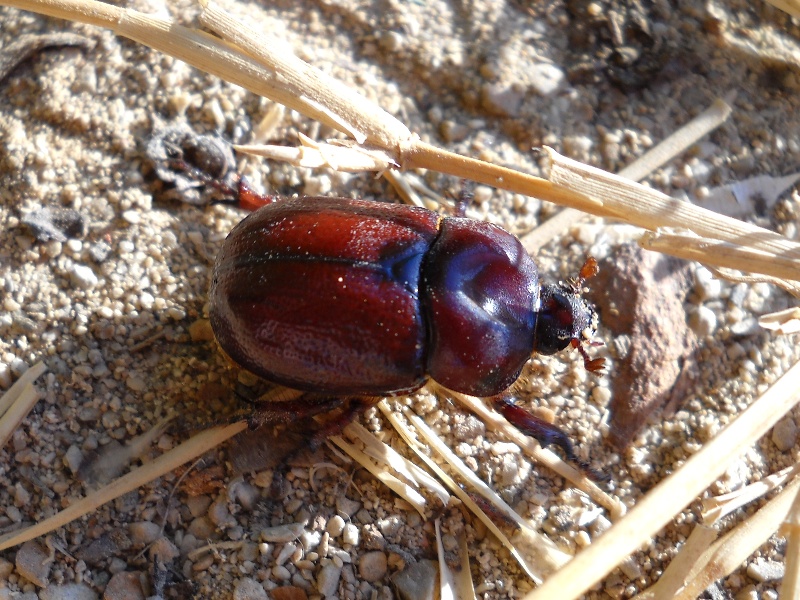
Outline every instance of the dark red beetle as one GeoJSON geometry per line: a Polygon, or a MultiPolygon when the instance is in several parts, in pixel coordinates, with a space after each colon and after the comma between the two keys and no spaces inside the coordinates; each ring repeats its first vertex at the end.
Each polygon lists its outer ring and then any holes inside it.
{"type": "Polygon", "coordinates": [[[493,225],[465,218],[448,217],[420,208],[341,198],[304,198],[274,202],[250,214],[231,231],[216,261],[210,295],[210,318],[219,345],[234,361],[264,379],[298,390],[342,397],[375,397],[405,394],[420,388],[429,377],[447,388],[480,397],[496,396],[495,405],[527,433],[562,446],[573,461],[572,448],[561,431],[542,423],[500,395],[515,382],[531,353],[553,354],[571,345],[582,351],[587,370],[600,370],[603,359],[590,360],[582,346],[585,334],[594,332],[594,310],[579,296],[583,279],[596,271],[596,263],[590,258],[575,283],[554,285],[540,284],[536,266],[516,237],[493,225]]]}

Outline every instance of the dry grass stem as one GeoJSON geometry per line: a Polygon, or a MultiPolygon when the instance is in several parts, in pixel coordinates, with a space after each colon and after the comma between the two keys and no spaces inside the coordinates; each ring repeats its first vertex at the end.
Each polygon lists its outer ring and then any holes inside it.
{"type": "MultiPolygon", "coordinates": [[[[91,0],[0,0],[1,4],[107,28],[298,111],[351,136],[357,143],[377,147],[388,164],[404,169],[430,169],[545,200],[597,215],[630,223],[654,232],[644,241],[653,249],[723,268],[748,271],[791,281],[784,286],[792,289],[800,279],[800,244],[761,228],[677,200],[631,181],[573,161],[546,149],[550,164],[548,180],[443,150],[420,141],[405,125],[355,92],[294,56],[281,42],[268,41],[209,1],[200,20],[226,37],[226,41],[167,19],[91,0]]],[[[731,460],[750,446],[800,399],[800,365],[795,365],[751,406],[678,470],[653,489],[631,512],[526,598],[530,599],[577,598],[654,535],[725,470],[731,460]]],[[[56,515],[21,532],[0,537],[1,550],[52,531],[192,459],[246,428],[241,423],[203,432],[169,452],[72,505],[56,515]]],[[[796,479],[756,515],[711,546],[696,564],[706,566],[682,589],[680,597],[693,598],[722,575],[732,571],[779,526],[795,497],[800,481],[796,479]]],[[[616,518],[623,512],[622,507],[574,469],[474,399],[452,393],[482,417],[489,427],[500,430],[528,453],[583,489],[616,518]]],[[[390,475],[356,447],[335,436],[332,440],[424,515],[425,499],[411,486],[390,475]]],[[[427,456],[425,461],[504,544],[535,582],[541,581],[547,568],[533,568],[460,487],[427,456]]],[[[332,167],[345,161],[339,155],[317,147],[315,158],[332,167]]],[[[724,118],[727,109],[718,105],[704,122],[707,127],[724,118]]],[[[15,394],[31,401],[29,382],[20,385],[15,394]]],[[[562,564],[559,551],[547,554],[551,569],[562,564]]]]}
{"type": "Polygon", "coordinates": [[[266,36],[233,17],[213,2],[200,0],[204,9],[199,18],[201,24],[244,51],[264,67],[275,86],[271,93],[290,96],[292,104],[273,99],[346,133],[360,144],[368,142],[390,149],[406,142],[413,136],[406,126],[379,107],[339,81],[327,75],[294,55],[284,41],[266,36]]]}
{"type": "Polygon", "coordinates": [[[796,18],[800,18],[800,1],[796,0],[765,0],[770,4],[774,6],[796,18]]]}
{"type": "Polygon", "coordinates": [[[458,552],[458,565],[451,568],[452,559],[448,560],[448,554],[445,550],[441,529],[441,518],[437,518],[434,523],[436,543],[440,577],[440,592],[439,597],[443,600],[476,600],[475,593],[471,578],[468,557],[458,552]]]}
{"type": "Polygon", "coordinates": [[[695,527],[683,546],[665,570],[657,583],[637,595],[633,600],[671,600],[686,584],[702,566],[700,559],[716,539],[718,534],[716,529],[700,524],[695,527]]]}
{"type": "MultiPolygon", "coordinates": [[[[625,516],[591,545],[578,554],[567,566],[548,579],[542,587],[526,596],[527,600],[543,600],[556,597],[564,599],[577,598],[606,575],[617,565],[639,547],[647,543],[673,518],[724,472],[730,462],[752,445],[800,400],[800,387],[796,384],[800,376],[800,362],[790,369],[750,406],[674,473],[662,481],[625,516]]],[[[721,575],[717,572],[699,592],[721,575]]],[[[749,553],[738,559],[737,567],[749,553]]]]}
{"type": "MultiPolygon", "coordinates": [[[[540,584],[545,576],[567,563],[571,556],[562,551],[548,538],[534,531],[523,521],[503,501],[498,507],[503,514],[507,513],[506,508],[515,515],[514,520],[522,525],[521,529],[533,540],[536,554],[526,558],[476,502],[456,483],[454,479],[426,454],[412,432],[406,427],[384,402],[378,404],[384,415],[416,454],[431,470],[495,536],[517,561],[525,572],[535,583],[540,584]]],[[[490,488],[476,477],[478,484],[478,493],[487,498],[485,492],[490,488]]]]}
{"type": "Polygon", "coordinates": [[[456,573],[456,588],[459,592],[459,598],[469,598],[472,600],[476,600],[476,595],[474,586],[471,575],[469,556],[469,549],[467,543],[466,533],[462,530],[457,537],[460,566],[456,573]]]}
{"type": "Polygon", "coordinates": [[[38,362],[31,367],[21,375],[17,381],[0,397],[0,416],[6,413],[17,400],[26,388],[42,375],[48,369],[43,362],[38,362]]]}
{"type": "MultiPolygon", "coordinates": [[[[694,260],[713,267],[720,267],[735,268],[742,271],[760,273],[776,278],[790,280],[788,290],[797,288],[796,280],[800,279],[800,262],[795,251],[792,255],[784,256],[739,244],[699,237],[692,230],[663,228],[652,232],[645,232],[639,242],[640,246],[645,249],[664,253],[688,260],[694,260]]],[[[765,278],[755,278],[761,282],[765,278]]]]}
{"type": "Polygon", "coordinates": [[[22,390],[17,397],[14,403],[3,415],[0,419],[0,447],[3,447],[13,434],[23,420],[37,403],[40,397],[38,392],[30,382],[22,390]]]}
{"type": "Polygon", "coordinates": [[[410,483],[415,484],[419,487],[425,487],[431,493],[437,496],[443,506],[448,506],[450,495],[443,485],[425,471],[412,462],[404,458],[388,445],[377,438],[358,423],[352,422],[344,429],[345,433],[361,441],[365,446],[363,452],[368,456],[385,464],[402,476],[410,483]]]}
{"type": "Polygon", "coordinates": [[[674,228],[684,235],[680,243],[659,245],[659,251],[677,255],[688,240],[693,241],[693,247],[701,249],[691,258],[704,262],[706,254],[714,257],[716,265],[770,275],[781,278],[800,281],[800,244],[766,229],[700,208],[690,203],[677,200],[655,190],[642,186],[624,178],[561,156],[551,149],[547,149],[551,159],[550,180],[561,186],[604,202],[604,216],[630,223],[654,231],[665,228],[674,228]],[[733,252],[733,247],[741,247],[741,252],[733,252]]]}
{"type": "Polygon", "coordinates": [[[47,369],[43,362],[38,362],[21,375],[19,379],[0,397],[0,447],[3,447],[22,421],[32,409],[39,400],[39,395],[33,384],[47,369]]]}
{"type": "Polygon", "coordinates": [[[800,600],[800,487],[797,492],[784,522],[778,532],[786,537],[785,566],[785,573],[781,585],[779,597],[784,600],[800,600]]]}
{"type": "Polygon", "coordinates": [[[712,525],[739,508],[761,497],[783,485],[788,481],[800,474],[800,462],[791,467],[786,468],[749,485],[728,494],[702,500],[701,516],[705,524],[712,525]]]}
{"type": "Polygon", "coordinates": [[[692,579],[673,597],[677,600],[693,600],[715,581],[725,577],[741,566],[744,561],[776,531],[784,520],[800,488],[800,479],[795,479],[774,498],[754,514],[712,545],[697,561],[690,575],[692,579]]]}
{"type": "Polygon", "coordinates": [[[529,457],[546,466],[589,495],[594,501],[608,510],[612,520],[618,518],[625,513],[625,507],[618,501],[607,494],[584,474],[553,452],[541,447],[538,441],[531,437],[526,435],[507,421],[503,416],[487,407],[483,400],[479,398],[447,390],[441,393],[451,396],[461,402],[471,411],[480,417],[489,428],[500,433],[506,438],[518,445],[529,457]]]}
{"type": "Polygon", "coordinates": [[[441,518],[437,517],[434,521],[436,547],[437,551],[437,558],[439,566],[439,598],[451,600],[457,598],[457,593],[455,587],[454,575],[448,565],[445,554],[441,531],[441,518]]]}
{"type": "MultiPolygon", "coordinates": [[[[733,110],[725,100],[717,99],[711,106],[637,159],[619,172],[619,176],[638,182],[676,157],[726,121],[733,110]]],[[[582,213],[574,209],[564,209],[521,238],[524,247],[530,254],[534,254],[543,246],[584,217],[582,213]]]]}
{"type": "Polygon", "coordinates": [[[376,463],[368,456],[354,445],[346,441],[340,436],[333,436],[328,439],[336,445],[385,485],[405,500],[419,512],[424,519],[427,500],[415,488],[416,482],[412,483],[402,481],[387,471],[385,467],[376,463]]]}
{"type": "Polygon", "coordinates": [[[770,331],[774,331],[778,334],[785,335],[800,333],[800,307],[793,307],[785,310],[766,314],[759,317],[758,322],[759,326],[770,331]]]}
{"type": "Polygon", "coordinates": [[[672,160],[708,134],[724,123],[731,116],[732,108],[726,100],[718,98],[704,111],[656,145],[635,161],[619,172],[620,176],[635,181],[639,181],[650,175],[654,171],[672,160]]]}
{"type": "Polygon", "coordinates": [[[287,163],[297,167],[310,168],[319,168],[324,167],[343,172],[384,171],[396,165],[393,159],[386,151],[379,149],[370,149],[360,146],[353,146],[336,143],[325,143],[317,142],[298,132],[301,145],[296,147],[275,145],[234,145],[234,149],[242,153],[287,163]]]}
{"type": "Polygon", "coordinates": [[[469,484],[501,514],[521,528],[528,527],[527,523],[493,490],[489,487],[450,450],[432,429],[419,417],[415,415],[410,415],[409,419],[411,423],[421,435],[432,450],[447,462],[463,481],[469,484]]]}
{"type": "Polygon", "coordinates": [[[0,536],[0,551],[12,547],[50,532],[64,526],[110,501],[172,471],[179,466],[196,458],[247,428],[247,423],[240,422],[228,426],[210,429],[196,435],[172,450],[164,454],[84,498],[78,500],[62,511],[24,530],[0,536]]]}
{"type": "Polygon", "coordinates": [[[743,274],[739,271],[721,267],[715,267],[711,265],[707,265],[709,270],[717,277],[723,279],[736,283],[744,283],[750,285],[761,282],[772,284],[783,289],[796,297],[800,297],[800,282],[792,280],[782,279],[765,275],[747,275],[743,274]]]}

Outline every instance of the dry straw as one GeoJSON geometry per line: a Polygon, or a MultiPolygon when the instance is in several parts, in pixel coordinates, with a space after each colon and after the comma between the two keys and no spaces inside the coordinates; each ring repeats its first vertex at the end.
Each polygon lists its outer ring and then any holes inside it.
{"type": "MultiPolygon", "coordinates": [[[[355,92],[294,56],[281,41],[269,38],[234,19],[214,3],[205,3],[199,21],[219,37],[177,24],[170,19],[148,15],[91,0],[0,0],[1,4],[107,28],[276,101],[343,132],[354,140],[346,146],[382,159],[384,168],[426,168],[531,196],[596,215],[642,227],[650,232],[644,243],[650,248],[706,263],[729,275],[731,270],[749,271],[749,281],[764,280],[776,283],[797,294],[800,277],[800,244],[767,230],[674,199],[620,176],[612,175],[565,158],[546,148],[547,180],[463,156],[424,143],[402,123],[355,92]]],[[[795,366],[737,419],[679,469],[650,492],[633,510],[536,590],[527,598],[577,598],[652,537],[724,471],[729,463],[753,443],[798,401],[800,366],[795,366]]],[[[757,543],[773,533],[794,500],[794,489],[786,489],[750,521],[702,551],[709,538],[700,531],[689,548],[692,558],[677,560],[662,588],[688,596],[705,588],[708,582],[737,567],[757,543]],[[740,532],[756,531],[750,538],[740,532]]],[[[117,493],[145,481],[132,477],[145,467],[109,486],[117,493]]],[[[44,533],[44,523],[26,532],[25,539],[44,533]]],[[[77,505],[72,505],[61,516],[78,516],[77,505]]],[[[235,431],[229,428],[216,433],[216,442],[235,431]]],[[[796,520],[793,515],[787,526],[792,540],[796,520]]],[[[559,227],[575,222],[567,212],[559,227]]],[[[175,461],[159,461],[163,468],[174,468],[175,461]]],[[[101,498],[76,504],[98,506],[101,498]]],[[[3,538],[0,548],[20,542],[3,538]]],[[[715,120],[728,110],[717,105],[715,120]]],[[[635,179],[642,175],[638,171],[623,173],[635,179]]]]}

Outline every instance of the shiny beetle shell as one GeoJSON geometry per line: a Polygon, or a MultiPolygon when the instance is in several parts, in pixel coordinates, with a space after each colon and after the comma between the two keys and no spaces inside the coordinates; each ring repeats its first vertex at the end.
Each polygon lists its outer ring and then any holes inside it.
{"type": "Polygon", "coordinates": [[[263,378],[295,389],[340,395],[394,395],[412,392],[431,378],[449,389],[478,396],[491,396],[505,391],[516,379],[532,352],[554,353],[566,347],[591,325],[593,313],[573,289],[563,286],[540,286],[536,266],[516,237],[493,225],[464,218],[445,217],[421,208],[342,198],[303,198],[272,203],[249,215],[230,232],[216,261],[210,296],[210,320],[220,346],[235,362],[263,378]]]}

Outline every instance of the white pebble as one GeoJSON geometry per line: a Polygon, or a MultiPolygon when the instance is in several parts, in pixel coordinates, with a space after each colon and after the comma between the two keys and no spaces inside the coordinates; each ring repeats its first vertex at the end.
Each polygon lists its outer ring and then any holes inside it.
{"type": "Polygon", "coordinates": [[[757,560],[746,567],[747,575],[758,582],[771,581],[782,579],[785,572],[785,568],[784,564],[776,561],[762,560],[757,560]]]}
{"type": "Polygon", "coordinates": [[[70,280],[73,285],[81,289],[90,289],[96,286],[98,282],[98,278],[89,266],[75,264],[70,273],[70,280]]]}
{"type": "Polygon", "coordinates": [[[707,268],[699,267],[695,273],[695,284],[694,288],[701,302],[706,300],[719,298],[722,290],[722,284],[720,280],[715,278],[707,268]]]}
{"type": "Polygon", "coordinates": [[[565,75],[562,69],[552,64],[545,63],[541,63],[532,66],[527,74],[530,78],[532,88],[540,95],[545,97],[550,96],[559,90],[565,79],[565,75]]]}
{"type": "Polygon", "coordinates": [[[330,535],[331,537],[335,538],[342,534],[346,525],[344,520],[340,515],[336,515],[328,521],[326,530],[330,535]]]}
{"type": "Polygon", "coordinates": [[[717,319],[716,315],[710,308],[703,306],[699,306],[689,314],[689,325],[699,338],[704,338],[714,333],[717,327],[717,319]]]}
{"type": "Polygon", "coordinates": [[[352,523],[348,523],[345,527],[343,533],[343,543],[353,545],[357,545],[359,541],[359,531],[357,526],[352,523]]]}
{"type": "Polygon", "coordinates": [[[127,210],[122,213],[122,218],[126,221],[131,224],[138,224],[141,220],[141,216],[139,212],[135,210],[127,210]]]}

